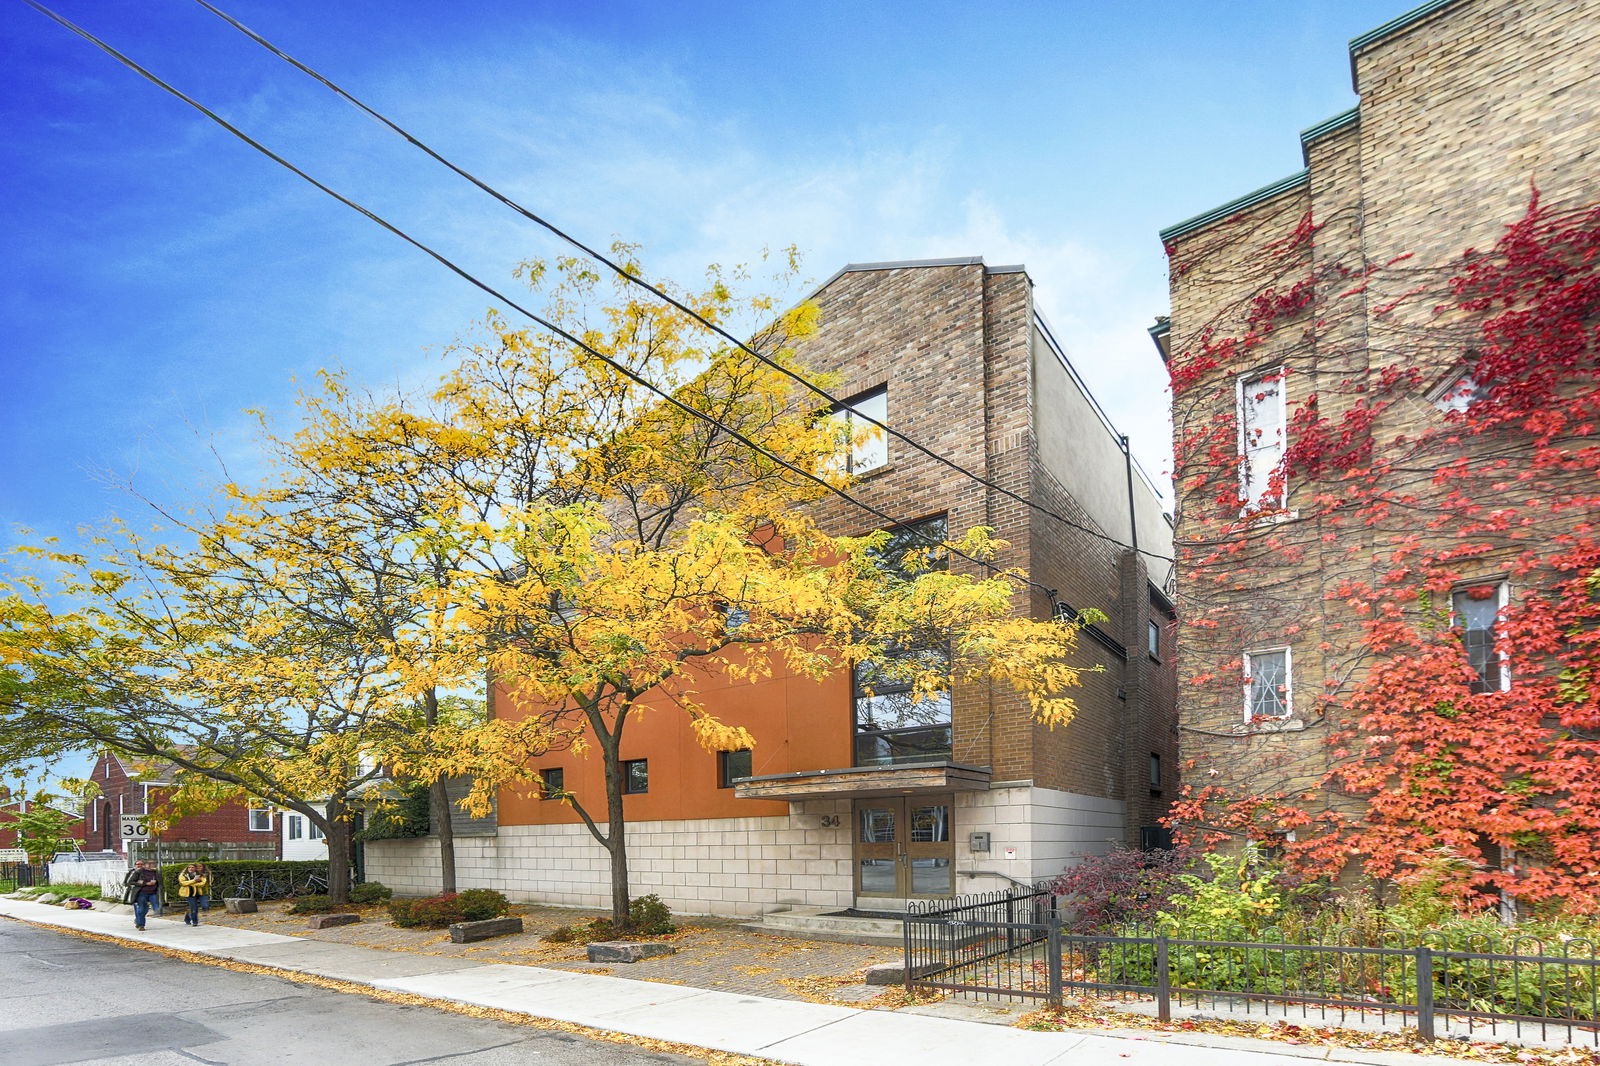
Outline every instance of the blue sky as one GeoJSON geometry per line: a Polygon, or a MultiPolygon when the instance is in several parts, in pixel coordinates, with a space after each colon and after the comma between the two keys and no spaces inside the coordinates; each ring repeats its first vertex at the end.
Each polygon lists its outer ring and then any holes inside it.
{"type": "MultiPolygon", "coordinates": [[[[641,241],[652,273],[692,280],[706,263],[747,261],[763,247],[798,243],[818,280],[846,262],[973,254],[1030,267],[1042,309],[1153,475],[1165,471],[1164,374],[1143,330],[1167,305],[1158,229],[1299,169],[1297,131],[1353,105],[1345,42],[1402,12],[1395,0],[1192,3],[637,3],[232,1],[231,13],[410,127],[449,156],[587,239],[641,241]]],[[[0,176],[0,342],[6,386],[0,404],[0,523],[68,536],[116,511],[140,517],[119,482],[176,504],[194,497],[221,459],[248,475],[256,448],[247,408],[279,414],[317,367],[341,364],[365,382],[416,381],[436,367],[438,351],[482,318],[488,298],[278,168],[36,12],[12,0],[0,25],[0,176]]],[[[185,0],[59,0],[55,6],[294,160],[499,285],[519,259],[557,251],[552,241],[185,0]]]]}

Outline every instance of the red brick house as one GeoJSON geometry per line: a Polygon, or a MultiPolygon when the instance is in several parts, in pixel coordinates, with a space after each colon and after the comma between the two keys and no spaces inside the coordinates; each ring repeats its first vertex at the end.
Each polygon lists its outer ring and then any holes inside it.
{"type": "MultiPolygon", "coordinates": [[[[35,803],[25,798],[12,798],[0,790],[0,849],[9,849],[17,846],[17,833],[12,821],[13,814],[26,811],[35,803]]],[[[80,820],[67,828],[67,834],[82,843],[86,840],[86,824],[80,820]]]]}
{"type": "MultiPolygon", "coordinates": [[[[146,814],[159,805],[162,795],[174,787],[175,768],[169,763],[144,763],[102,751],[89,778],[100,790],[87,804],[84,817],[86,849],[128,851],[122,833],[122,816],[146,814]]],[[[268,803],[236,799],[211,811],[178,818],[161,831],[160,838],[163,843],[198,843],[269,846],[277,856],[280,846],[280,814],[268,803]]]]}

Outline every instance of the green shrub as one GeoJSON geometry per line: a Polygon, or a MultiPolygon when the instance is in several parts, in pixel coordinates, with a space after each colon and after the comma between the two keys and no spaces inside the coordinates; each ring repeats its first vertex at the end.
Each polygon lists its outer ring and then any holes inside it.
{"type": "Polygon", "coordinates": [[[394,891],[381,883],[374,881],[352,886],[349,894],[350,902],[356,904],[369,904],[387,902],[392,896],[394,891]]]}
{"type": "MultiPolygon", "coordinates": [[[[297,894],[313,874],[327,881],[328,873],[328,860],[220,860],[204,863],[211,875],[210,896],[216,899],[248,895],[258,899],[281,899],[297,894]],[[240,890],[240,881],[251,875],[256,879],[256,890],[251,894],[240,890]],[[276,890],[263,890],[263,881],[269,881],[276,885],[276,890]]],[[[161,868],[163,892],[167,899],[178,899],[178,876],[190,862],[164,864],[161,868]]]]}
{"type": "Polygon", "coordinates": [[[655,893],[632,899],[629,909],[629,928],[635,935],[644,936],[666,935],[675,932],[677,927],[671,920],[671,910],[655,893]]]}
{"type": "Polygon", "coordinates": [[[465,920],[473,921],[490,919],[506,914],[509,909],[509,902],[503,894],[495,890],[483,888],[475,888],[460,892],[457,898],[465,920]]]}
{"type": "Polygon", "coordinates": [[[335,906],[327,895],[315,894],[296,897],[288,906],[287,911],[292,914],[319,914],[328,913],[334,910],[335,906]]]}
{"type": "Polygon", "coordinates": [[[667,905],[654,893],[630,901],[627,925],[619,927],[609,918],[604,917],[593,919],[584,931],[584,939],[589,940],[625,939],[667,935],[676,931],[677,927],[671,921],[671,912],[667,905]]]}
{"type": "Polygon", "coordinates": [[[371,841],[426,836],[431,830],[428,785],[406,785],[366,815],[364,828],[355,833],[353,839],[360,841],[371,841]]]}

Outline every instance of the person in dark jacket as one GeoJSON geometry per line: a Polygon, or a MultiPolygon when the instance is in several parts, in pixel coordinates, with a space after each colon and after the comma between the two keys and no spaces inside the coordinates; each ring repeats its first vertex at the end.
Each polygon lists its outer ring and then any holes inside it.
{"type": "Polygon", "coordinates": [[[139,860],[124,882],[128,889],[128,900],[133,905],[136,930],[141,931],[145,930],[148,912],[152,906],[158,906],[160,883],[159,873],[143,860],[139,860]]]}

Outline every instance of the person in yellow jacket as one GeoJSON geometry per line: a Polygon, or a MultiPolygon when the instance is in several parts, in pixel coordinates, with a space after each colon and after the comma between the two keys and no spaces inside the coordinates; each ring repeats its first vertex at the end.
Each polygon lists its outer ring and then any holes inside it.
{"type": "Polygon", "coordinates": [[[196,926],[200,924],[199,917],[201,909],[208,905],[211,882],[210,874],[203,863],[190,863],[179,875],[179,896],[186,900],[187,910],[184,920],[185,924],[196,926]]]}

